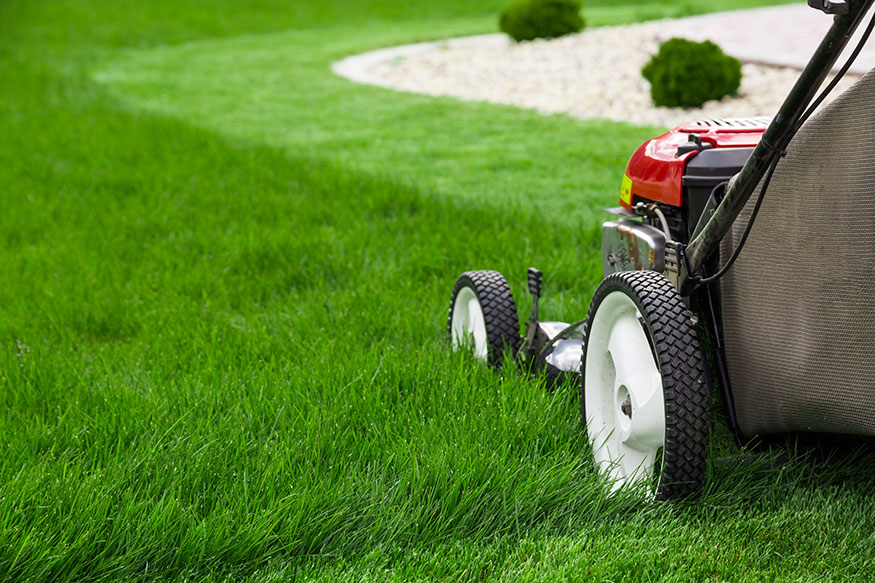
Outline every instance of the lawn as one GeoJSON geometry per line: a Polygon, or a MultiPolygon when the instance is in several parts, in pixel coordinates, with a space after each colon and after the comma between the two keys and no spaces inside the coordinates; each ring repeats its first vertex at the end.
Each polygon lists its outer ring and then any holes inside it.
{"type": "MultiPolygon", "coordinates": [[[[0,5],[0,540],[0,581],[327,581],[422,580],[789,581],[870,580],[875,562],[875,458],[810,467],[798,461],[777,469],[712,464],[702,499],[694,504],[645,504],[631,497],[607,498],[597,480],[578,426],[575,390],[545,391],[543,385],[513,372],[500,376],[447,349],[444,337],[449,293],[457,274],[470,268],[497,268],[505,273],[525,314],[525,267],[537,264],[547,275],[542,315],[567,321],[582,318],[599,277],[599,209],[615,204],[620,177],[631,150],[659,129],[574,120],[491,105],[436,99],[353,85],[330,74],[330,62],[351,53],[400,43],[493,31],[502,0],[294,0],[217,1],[4,0],[0,5]]],[[[592,26],[766,4],[767,0],[693,2],[589,0],[585,13],[592,26]]],[[[715,456],[740,454],[716,422],[715,456]]]]}

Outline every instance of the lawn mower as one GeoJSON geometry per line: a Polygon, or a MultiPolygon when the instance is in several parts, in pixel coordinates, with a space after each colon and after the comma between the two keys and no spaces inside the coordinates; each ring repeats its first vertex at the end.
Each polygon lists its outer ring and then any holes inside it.
{"type": "Polygon", "coordinates": [[[612,490],[641,486],[657,499],[686,498],[700,492],[707,464],[712,386],[719,386],[729,426],[740,442],[777,435],[824,434],[872,437],[875,431],[875,314],[869,304],[875,288],[875,173],[875,70],[827,105],[819,107],[850,66],[873,30],[873,18],[853,52],[828,85],[818,92],[874,0],[809,0],[809,5],[833,17],[834,22],[777,113],[771,118],[705,120],[683,125],[643,144],[632,156],[621,182],[617,216],[602,225],[603,280],[596,290],[585,319],[573,324],[539,320],[542,272],[530,267],[527,286],[532,296],[532,314],[521,337],[516,305],[505,277],[494,271],[469,271],[459,276],[452,293],[447,323],[451,344],[498,368],[512,355],[526,370],[579,386],[581,419],[599,472],[612,490]]]}

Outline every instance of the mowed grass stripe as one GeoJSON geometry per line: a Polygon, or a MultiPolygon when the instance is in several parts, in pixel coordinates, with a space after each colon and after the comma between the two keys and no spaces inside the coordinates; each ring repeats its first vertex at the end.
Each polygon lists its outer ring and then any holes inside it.
{"type": "Polygon", "coordinates": [[[598,210],[615,202],[619,178],[632,150],[658,130],[628,127],[608,122],[582,122],[558,115],[546,116],[513,108],[397,93],[389,90],[358,85],[332,75],[329,68],[332,61],[367,47],[392,45],[440,34],[429,24],[370,30],[356,28],[286,33],[210,41],[129,52],[99,68],[94,77],[124,99],[152,111],[170,114],[250,143],[266,143],[294,154],[330,159],[349,167],[471,202],[488,201],[498,209],[517,208],[542,215],[546,221],[587,228],[598,223],[598,210]]]}

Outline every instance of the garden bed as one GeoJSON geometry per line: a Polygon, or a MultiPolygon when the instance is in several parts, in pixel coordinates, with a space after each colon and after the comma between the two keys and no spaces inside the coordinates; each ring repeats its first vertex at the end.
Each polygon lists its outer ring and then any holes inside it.
{"type": "MultiPolygon", "coordinates": [[[[334,64],[334,72],[355,81],[410,92],[489,102],[533,109],[546,113],[564,113],[581,119],[598,118],[648,125],[671,126],[695,119],[773,115],[798,77],[798,69],[750,63],[744,63],[742,85],[737,95],[706,103],[703,107],[694,109],[656,107],[652,105],[648,82],[641,77],[641,69],[659,47],[660,31],[672,21],[658,21],[640,24],[595,28],[557,39],[514,43],[501,33],[439,42],[410,45],[370,52],[345,59],[334,64]]],[[[855,81],[858,76],[848,75],[840,84],[835,96],[855,81]]]]}

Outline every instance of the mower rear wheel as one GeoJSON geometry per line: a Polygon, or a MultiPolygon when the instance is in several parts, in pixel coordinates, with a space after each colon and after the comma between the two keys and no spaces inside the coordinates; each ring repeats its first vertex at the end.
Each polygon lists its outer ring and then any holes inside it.
{"type": "Polygon", "coordinates": [[[599,471],[610,481],[612,490],[630,486],[644,487],[658,499],[684,498],[699,492],[704,478],[709,440],[708,411],[709,390],[705,381],[703,359],[692,326],[691,317],[679,293],[663,275],[650,271],[617,272],[605,279],[595,293],[588,315],[581,390],[581,414],[599,471]]]}
{"type": "Polygon", "coordinates": [[[458,279],[453,290],[449,307],[448,330],[452,347],[470,350],[475,357],[491,366],[498,367],[502,364],[505,354],[515,356],[521,346],[521,340],[517,310],[512,294],[505,278],[497,271],[470,271],[462,274],[458,279]]]}

